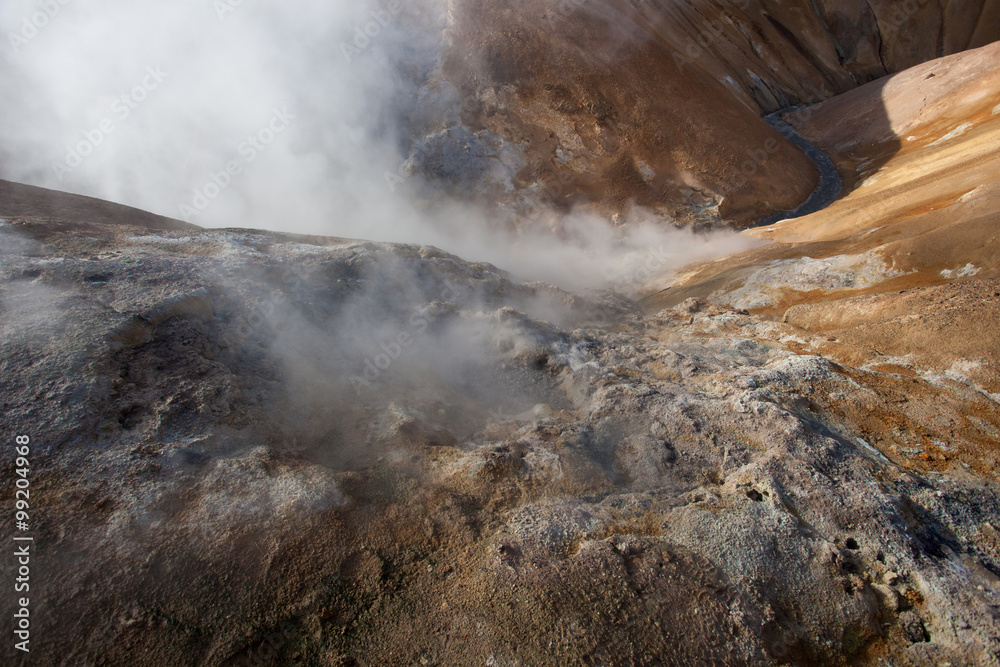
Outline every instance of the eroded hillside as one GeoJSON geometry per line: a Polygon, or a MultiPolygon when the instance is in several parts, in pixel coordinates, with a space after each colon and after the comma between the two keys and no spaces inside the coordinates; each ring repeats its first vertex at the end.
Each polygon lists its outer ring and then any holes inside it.
{"type": "MultiPolygon", "coordinates": [[[[589,213],[624,235],[640,220],[707,227],[745,226],[806,201],[819,181],[814,161],[762,116],[795,105],[779,118],[830,160],[844,188],[837,202],[803,217],[715,238],[750,250],[695,264],[689,245],[630,253],[611,289],[577,293],[425,246],[239,229],[207,229],[90,198],[0,181],[0,431],[30,436],[31,648],[28,658],[2,644],[4,664],[241,665],[814,665],[995,665],[1000,654],[1000,269],[999,238],[1000,52],[996,3],[667,2],[455,0],[420,26],[425,46],[403,69],[414,95],[401,109],[407,175],[427,212],[452,197],[487,205],[490,214],[458,218],[551,232],[552,262],[567,261],[555,239],[589,213]]],[[[4,480],[25,467],[5,449],[4,480]]],[[[0,575],[12,582],[18,564],[0,558],[0,575]]],[[[0,610],[9,619],[20,602],[3,595],[0,610]]],[[[4,493],[0,509],[14,517],[16,499],[4,493]]]]}
{"type": "Polygon", "coordinates": [[[1000,49],[997,44],[924,64],[786,117],[802,132],[833,155],[849,192],[822,212],[747,233],[774,242],[756,250],[705,265],[678,279],[671,288],[650,300],[651,309],[693,297],[762,313],[832,338],[823,354],[888,367],[957,373],[993,393],[1000,389],[996,327],[998,302],[995,281],[1000,265],[997,231],[1000,202],[995,174],[1000,173],[1000,80],[996,75],[1000,49]],[[849,349],[837,349],[840,341],[851,341],[849,349]]]}
{"type": "Polygon", "coordinates": [[[564,3],[454,0],[442,22],[442,56],[419,93],[410,169],[451,192],[500,202],[521,217],[540,201],[566,211],[579,206],[613,216],[636,206],[649,208],[677,224],[752,226],[774,210],[793,210],[817,186],[816,168],[799,150],[764,122],[761,115],[795,105],[819,102],[929,59],[987,43],[999,37],[995,2],[976,7],[913,2],[905,5],[856,3],[760,2],[633,3],[616,0],[564,3]]]}

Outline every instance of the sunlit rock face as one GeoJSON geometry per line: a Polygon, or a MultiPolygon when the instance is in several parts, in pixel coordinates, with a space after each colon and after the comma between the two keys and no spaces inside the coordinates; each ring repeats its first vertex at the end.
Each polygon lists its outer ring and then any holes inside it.
{"type": "Polygon", "coordinates": [[[677,281],[655,301],[656,306],[670,305],[691,297],[765,313],[831,337],[830,355],[839,342],[851,340],[850,351],[844,350],[853,363],[910,366],[935,374],[964,373],[991,395],[1000,391],[1000,350],[994,330],[996,296],[993,282],[1000,274],[1000,249],[994,225],[1000,210],[1000,192],[995,175],[1000,169],[1000,158],[995,149],[1000,136],[1000,44],[995,44],[931,61],[785,117],[833,158],[845,184],[842,198],[821,212],[750,232],[772,244],[704,266],[677,281]]]}
{"type": "Polygon", "coordinates": [[[453,0],[441,20],[441,59],[419,94],[417,119],[436,118],[435,137],[416,141],[408,168],[430,180],[456,184],[466,194],[503,205],[512,215],[531,216],[539,201],[562,208],[585,207],[611,215],[639,205],[680,224],[754,224],[774,210],[793,210],[817,186],[815,166],[759,117],[788,106],[821,101],[883,76],[939,56],[988,43],[1000,35],[992,6],[972,7],[932,3],[790,2],[628,2],[624,0],[489,2],[453,0]]]}

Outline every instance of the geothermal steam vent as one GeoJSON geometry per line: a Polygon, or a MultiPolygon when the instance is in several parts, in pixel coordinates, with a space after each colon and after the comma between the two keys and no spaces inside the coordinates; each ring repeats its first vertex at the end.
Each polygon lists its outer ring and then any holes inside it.
{"type": "Polygon", "coordinates": [[[997,665],[1000,655],[1000,7],[994,2],[746,0],[373,0],[364,2],[12,0],[0,6],[4,57],[0,84],[0,364],[1,664],[8,665],[612,666],[667,665],[997,665]]]}

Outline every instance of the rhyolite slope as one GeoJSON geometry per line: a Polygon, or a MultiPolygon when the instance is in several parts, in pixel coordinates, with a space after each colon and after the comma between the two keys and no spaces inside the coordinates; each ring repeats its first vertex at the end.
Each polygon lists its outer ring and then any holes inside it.
{"type": "MultiPolygon", "coordinates": [[[[823,353],[828,337],[729,307],[690,302],[646,316],[614,294],[577,296],[426,248],[235,230],[172,230],[13,216],[0,225],[0,382],[2,431],[32,436],[32,662],[122,664],[673,664],[849,664],[885,658],[897,664],[986,664],[997,651],[1000,494],[995,472],[1000,403],[960,379],[835,362],[823,353]],[[870,435],[872,414],[899,426],[893,442],[870,435]]],[[[14,460],[3,458],[4,476],[12,479],[14,460]]],[[[12,560],[2,560],[3,576],[13,577],[12,560]]],[[[22,660],[4,645],[5,660],[22,660]]]]}

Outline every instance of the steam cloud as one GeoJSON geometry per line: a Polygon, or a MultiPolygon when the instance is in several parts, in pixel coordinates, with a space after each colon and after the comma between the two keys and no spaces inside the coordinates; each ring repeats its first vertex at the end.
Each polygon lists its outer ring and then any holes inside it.
{"type": "Polygon", "coordinates": [[[0,174],[2,178],[109,199],[209,227],[248,227],[385,241],[432,244],[471,260],[492,262],[524,278],[547,280],[571,289],[617,286],[626,291],[677,265],[741,249],[747,242],[733,234],[696,235],[634,220],[627,237],[593,216],[574,215],[560,240],[546,234],[511,235],[491,224],[488,212],[456,202],[429,208],[410,195],[410,187],[390,188],[385,173],[397,173],[414,142],[408,127],[420,87],[436,66],[447,15],[443,0],[385,0],[371,3],[256,0],[177,0],[168,4],[143,0],[13,0],[0,7],[6,61],[0,81],[0,174]]]}

